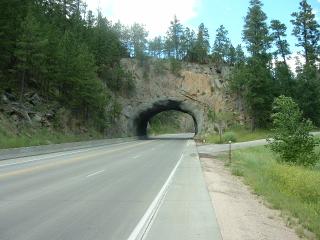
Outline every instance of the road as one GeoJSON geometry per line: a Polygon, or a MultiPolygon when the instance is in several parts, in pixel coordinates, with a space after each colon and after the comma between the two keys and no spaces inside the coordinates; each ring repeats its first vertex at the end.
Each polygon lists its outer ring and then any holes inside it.
{"type": "Polygon", "coordinates": [[[94,240],[105,239],[126,240],[130,235],[162,187],[181,156],[186,147],[187,139],[191,135],[184,135],[171,139],[167,137],[112,145],[103,147],[24,158],[0,161],[0,240],[41,240],[45,239],[74,240],[90,239],[94,240]]]}
{"type": "MultiPolygon", "coordinates": [[[[203,145],[199,145],[198,148],[198,152],[201,154],[214,155],[218,153],[229,151],[230,144],[205,144],[203,145]]],[[[241,149],[246,148],[260,146],[266,145],[267,144],[267,140],[265,139],[261,139],[259,140],[250,141],[246,142],[232,143],[231,148],[233,150],[241,149]]]]}
{"type": "MultiPolygon", "coordinates": [[[[205,144],[203,145],[199,145],[197,149],[200,154],[214,155],[218,153],[229,151],[230,144],[205,144]]],[[[269,142],[265,139],[261,139],[259,140],[248,141],[246,142],[232,143],[231,148],[233,150],[241,149],[245,148],[261,146],[269,144],[267,143],[269,142]]],[[[316,136],[320,136],[320,132],[310,132],[310,134],[316,136]]]]}

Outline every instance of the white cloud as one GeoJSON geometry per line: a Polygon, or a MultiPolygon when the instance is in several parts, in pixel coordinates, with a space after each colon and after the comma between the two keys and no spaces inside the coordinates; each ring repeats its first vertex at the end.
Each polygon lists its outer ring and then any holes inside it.
{"type": "MultiPolygon", "coordinates": [[[[144,24],[149,32],[149,36],[152,37],[165,33],[174,15],[184,24],[189,20],[197,16],[197,9],[200,4],[201,0],[100,0],[100,8],[104,16],[115,22],[119,20],[124,24],[131,25],[135,22],[142,24],[144,24]]],[[[87,0],[88,7],[93,11],[97,9],[99,4],[99,0],[87,0]]]]}

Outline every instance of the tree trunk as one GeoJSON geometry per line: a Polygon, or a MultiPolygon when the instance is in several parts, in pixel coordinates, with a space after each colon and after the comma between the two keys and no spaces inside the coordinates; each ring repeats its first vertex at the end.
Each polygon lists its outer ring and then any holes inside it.
{"type": "Polygon", "coordinates": [[[255,120],[253,116],[250,120],[250,124],[251,132],[254,132],[255,126],[255,120]]]}
{"type": "Polygon", "coordinates": [[[24,91],[25,85],[25,80],[26,70],[23,70],[21,82],[20,91],[20,102],[24,101],[23,100],[24,91]]]}

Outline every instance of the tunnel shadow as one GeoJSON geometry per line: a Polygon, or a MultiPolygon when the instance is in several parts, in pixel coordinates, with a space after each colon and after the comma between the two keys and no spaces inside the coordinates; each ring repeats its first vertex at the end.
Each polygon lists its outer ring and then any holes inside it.
{"type": "Polygon", "coordinates": [[[195,133],[182,133],[180,134],[168,134],[156,136],[147,136],[146,135],[145,140],[177,140],[189,140],[194,139],[195,135],[195,133]]]}
{"type": "Polygon", "coordinates": [[[199,127],[199,119],[197,113],[196,115],[195,107],[192,107],[192,104],[189,104],[183,101],[171,100],[170,98],[165,100],[160,100],[155,102],[151,105],[149,105],[137,112],[135,117],[133,120],[132,124],[134,135],[138,136],[140,139],[175,140],[179,140],[192,139],[198,133],[199,127]],[[169,110],[173,110],[188,114],[192,117],[194,123],[194,127],[195,133],[186,136],[174,134],[170,135],[156,136],[151,136],[153,137],[148,136],[147,131],[148,122],[149,122],[151,118],[160,113],[169,110]]]}

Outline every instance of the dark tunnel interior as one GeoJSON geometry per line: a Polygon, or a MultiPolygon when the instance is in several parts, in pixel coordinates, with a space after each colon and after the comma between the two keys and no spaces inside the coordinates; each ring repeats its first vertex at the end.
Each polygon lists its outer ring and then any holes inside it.
{"type": "Polygon", "coordinates": [[[160,101],[155,103],[150,107],[141,112],[135,119],[134,122],[135,129],[136,133],[135,134],[140,137],[147,137],[147,129],[148,123],[152,117],[162,112],[170,110],[174,110],[189,114],[193,118],[195,131],[195,134],[197,134],[198,130],[197,122],[196,118],[192,112],[184,109],[181,102],[172,100],[163,100],[165,101],[160,101]]]}

